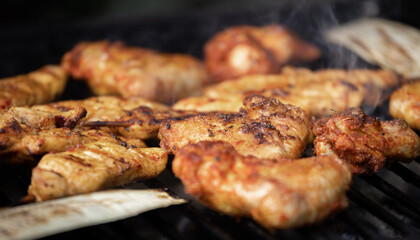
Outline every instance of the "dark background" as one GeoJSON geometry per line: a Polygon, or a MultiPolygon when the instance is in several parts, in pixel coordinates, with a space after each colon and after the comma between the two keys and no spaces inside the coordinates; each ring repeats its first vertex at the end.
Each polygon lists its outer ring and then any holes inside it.
{"type": "Polygon", "coordinates": [[[320,33],[329,28],[362,16],[380,16],[400,21],[420,28],[419,8],[416,0],[365,0],[361,1],[347,0],[256,0],[215,0],[211,1],[199,0],[76,0],[3,0],[0,4],[0,77],[6,77],[34,70],[46,64],[59,64],[62,55],[80,41],[87,40],[122,40],[128,45],[147,47],[162,51],[187,53],[202,58],[202,46],[214,33],[232,25],[243,24],[263,25],[273,23],[282,23],[306,39],[318,45],[323,50],[324,58],[309,67],[317,68],[324,67],[342,67],[346,68],[366,66],[364,62],[345,50],[325,43],[320,33]]]}

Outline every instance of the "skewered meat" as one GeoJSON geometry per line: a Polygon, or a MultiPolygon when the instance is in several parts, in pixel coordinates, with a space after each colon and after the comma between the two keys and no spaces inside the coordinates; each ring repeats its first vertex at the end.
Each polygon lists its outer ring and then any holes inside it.
{"type": "Polygon", "coordinates": [[[302,109],[291,105],[286,105],[274,98],[268,98],[256,95],[246,97],[243,103],[244,106],[239,113],[205,113],[184,118],[180,120],[169,121],[166,125],[161,127],[159,131],[160,145],[167,150],[175,153],[183,146],[189,143],[195,143],[205,140],[222,140],[231,143],[241,155],[252,155],[263,158],[276,158],[280,157],[293,158],[298,158],[302,153],[311,138],[309,118],[302,109]]]}
{"type": "Polygon", "coordinates": [[[405,120],[409,125],[411,127],[415,129],[420,130],[420,82],[415,82],[415,83],[403,85],[400,89],[396,90],[392,95],[391,94],[389,111],[391,115],[395,118],[401,118],[405,120]]]}
{"type": "Polygon", "coordinates": [[[102,96],[98,97],[93,97],[83,100],[74,100],[57,102],[46,105],[38,105],[31,108],[53,113],[59,113],[68,110],[82,107],[87,110],[87,116],[82,121],[84,127],[100,127],[103,129],[112,130],[119,134],[128,137],[132,137],[140,139],[149,139],[157,136],[158,130],[162,123],[171,118],[181,116],[188,113],[182,112],[172,111],[168,106],[161,104],[142,98],[129,98],[125,99],[111,96],[102,96]]]}
{"type": "Polygon", "coordinates": [[[206,67],[211,76],[212,81],[219,82],[232,79],[251,74],[260,74],[275,73],[279,71],[281,66],[293,61],[309,61],[317,59],[320,55],[319,50],[314,46],[305,42],[284,27],[279,25],[270,25],[265,27],[239,26],[229,28],[217,34],[205,44],[205,61],[206,67]]]}
{"type": "Polygon", "coordinates": [[[67,80],[67,74],[58,66],[48,65],[36,71],[27,74],[6,78],[0,80],[0,113],[13,106],[29,106],[37,104],[41,104],[50,102],[63,93],[67,80]]]}
{"type": "Polygon", "coordinates": [[[262,159],[251,156],[244,156],[238,153],[232,145],[224,142],[211,142],[205,141],[194,144],[189,144],[185,146],[176,154],[172,168],[176,176],[182,180],[187,192],[191,194],[208,206],[223,213],[235,216],[244,216],[251,217],[266,228],[290,228],[312,223],[322,219],[332,212],[347,206],[346,191],[349,187],[351,180],[351,172],[348,166],[334,155],[322,156],[292,160],[280,158],[276,159],[262,159]]]}
{"type": "Polygon", "coordinates": [[[32,170],[32,179],[28,191],[29,196],[34,196],[36,201],[41,201],[82,193],[90,192],[102,189],[118,186],[136,181],[155,177],[165,169],[167,161],[167,155],[164,149],[156,148],[140,148],[145,146],[139,141],[140,144],[125,146],[115,141],[109,141],[105,139],[89,143],[79,147],[59,153],[51,153],[44,156],[39,163],[37,167],[32,170]]]}
{"type": "Polygon", "coordinates": [[[347,162],[351,166],[353,173],[364,173],[372,171],[377,171],[385,165],[387,159],[406,161],[406,162],[413,158],[420,156],[420,139],[413,130],[410,129],[405,121],[398,119],[390,121],[381,121],[377,118],[366,115],[361,109],[351,108],[343,112],[334,115],[328,118],[318,120],[314,124],[313,131],[316,136],[314,143],[315,150],[317,155],[330,154],[335,154],[340,158],[347,162]]]}
{"type": "Polygon", "coordinates": [[[286,67],[280,75],[255,75],[243,77],[234,81],[229,81],[205,88],[205,97],[197,97],[184,99],[175,104],[173,108],[179,110],[194,110],[203,112],[212,111],[224,111],[233,112],[239,110],[241,101],[247,96],[253,94],[257,94],[276,98],[283,102],[298,106],[305,110],[309,114],[317,117],[330,115],[334,111],[342,111],[351,106],[356,107],[360,106],[363,102],[369,105],[376,105],[386,94],[389,89],[398,85],[399,81],[396,75],[389,71],[377,70],[322,70],[315,72],[305,69],[286,67]]]}
{"type": "Polygon", "coordinates": [[[161,102],[170,103],[178,99],[197,94],[201,91],[203,81],[207,78],[206,72],[200,61],[188,55],[176,54],[169,54],[159,53],[152,50],[135,47],[126,47],[121,42],[111,43],[107,41],[99,42],[84,42],[77,45],[70,51],[64,55],[62,62],[63,68],[70,73],[73,77],[86,80],[93,91],[98,95],[120,95],[124,97],[138,96],[161,102]]]}

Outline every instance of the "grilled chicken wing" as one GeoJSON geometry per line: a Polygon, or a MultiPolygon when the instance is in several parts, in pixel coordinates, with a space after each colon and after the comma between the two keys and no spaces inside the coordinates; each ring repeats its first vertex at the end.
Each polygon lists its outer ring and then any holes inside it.
{"type": "Polygon", "coordinates": [[[155,177],[165,169],[167,161],[167,155],[164,149],[156,148],[140,148],[145,146],[139,141],[140,144],[125,146],[116,141],[101,140],[59,153],[51,153],[44,156],[39,163],[37,167],[33,169],[31,184],[28,190],[29,195],[35,197],[35,201],[41,201],[82,193],[90,192],[98,190],[123,185],[138,180],[148,179],[155,177]]]}
{"type": "Polygon", "coordinates": [[[399,81],[396,75],[391,72],[382,70],[352,70],[348,71],[340,70],[323,70],[315,72],[305,69],[295,69],[287,66],[280,75],[255,75],[243,77],[234,81],[229,81],[208,87],[204,91],[204,97],[187,98],[180,101],[173,106],[174,109],[181,110],[194,110],[203,112],[210,111],[224,111],[233,112],[239,110],[241,101],[247,96],[253,94],[257,94],[276,98],[283,102],[299,106],[311,115],[316,117],[327,116],[333,113],[333,111],[343,111],[349,107],[359,107],[363,102],[369,105],[376,105],[389,89],[398,85],[399,81]]]}
{"type": "Polygon", "coordinates": [[[83,100],[77,100],[63,101],[45,105],[39,105],[32,107],[34,109],[54,113],[58,113],[72,109],[82,107],[87,110],[87,115],[82,121],[83,127],[100,127],[103,129],[110,130],[127,137],[132,137],[140,139],[149,139],[157,136],[158,129],[166,120],[188,114],[187,112],[175,111],[171,110],[168,106],[161,104],[142,98],[129,98],[125,99],[111,96],[101,96],[99,97],[93,97],[83,100]]]}
{"type": "Polygon", "coordinates": [[[347,206],[346,191],[349,187],[351,180],[351,172],[348,166],[334,155],[322,156],[292,160],[286,159],[261,159],[251,156],[244,156],[238,153],[232,145],[224,142],[211,142],[206,141],[195,144],[189,144],[185,146],[176,154],[172,168],[176,176],[182,180],[187,192],[193,195],[209,207],[229,215],[251,217],[266,228],[290,228],[312,223],[322,219],[332,212],[347,206]]]}
{"type": "Polygon", "coordinates": [[[405,120],[409,125],[411,127],[415,129],[420,130],[420,82],[415,82],[415,83],[403,85],[400,89],[396,90],[392,95],[391,94],[389,111],[391,115],[395,118],[401,118],[405,120]]]}
{"type": "Polygon", "coordinates": [[[0,113],[13,106],[28,106],[50,102],[63,93],[67,80],[67,74],[58,66],[48,65],[36,71],[24,75],[20,75],[3,79],[0,80],[0,113]]]}
{"type": "Polygon", "coordinates": [[[206,72],[200,61],[188,55],[159,53],[151,50],[135,47],[126,47],[121,42],[111,43],[104,41],[99,42],[84,42],[77,45],[63,57],[62,65],[65,70],[72,74],[73,78],[86,79],[92,90],[99,95],[108,95],[112,94],[127,97],[138,96],[161,102],[170,103],[182,98],[199,93],[201,89],[203,81],[207,78],[206,72]]]}
{"type": "Polygon", "coordinates": [[[159,137],[161,140],[161,146],[167,150],[175,153],[183,146],[189,143],[195,143],[205,140],[221,140],[229,142],[236,148],[238,152],[244,155],[252,155],[264,158],[276,158],[280,157],[293,158],[298,158],[302,153],[311,137],[310,128],[310,122],[309,118],[302,109],[291,105],[285,105],[276,99],[255,95],[245,98],[243,104],[244,106],[239,113],[205,113],[185,118],[181,120],[171,121],[159,129],[159,137]]]}
{"type": "Polygon", "coordinates": [[[205,53],[205,61],[206,67],[211,76],[213,82],[218,82],[252,74],[260,74],[275,73],[279,71],[280,67],[291,61],[309,61],[317,59],[320,55],[319,50],[314,46],[305,42],[284,27],[279,25],[270,25],[265,27],[239,26],[229,28],[217,34],[207,42],[204,49],[205,53]]]}
{"type": "Polygon", "coordinates": [[[314,123],[313,131],[316,136],[314,143],[316,155],[335,154],[346,162],[351,165],[353,173],[364,173],[372,171],[378,171],[385,163],[386,159],[395,160],[408,161],[413,158],[420,156],[420,139],[413,130],[410,129],[405,121],[398,119],[390,121],[380,121],[379,119],[368,116],[362,110],[355,108],[350,108],[343,112],[324,119],[319,120],[314,123]]]}

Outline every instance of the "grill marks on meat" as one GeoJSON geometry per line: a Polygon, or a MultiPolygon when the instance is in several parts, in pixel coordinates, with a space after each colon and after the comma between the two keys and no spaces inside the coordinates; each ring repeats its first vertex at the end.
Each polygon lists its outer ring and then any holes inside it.
{"type": "Polygon", "coordinates": [[[120,144],[118,141],[105,141],[101,139],[64,152],[46,154],[41,160],[38,165],[32,172],[32,179],[28,191],[29,196],[33,196],[36,201],[43,201],[51,199],[83,193],[92,192],[97,190],[119,186],[135,181],[153,178],[159,174],[165,169],[167,161],[167,154],[163,149],[157,148],[142,148],[146,146],[140,140],[126,139],[130,144],[131,148],[120,144]]]}
{"type": "Polygon", "coordinates": [[[334,155],[322,156],[292,160],[282,158],[272,159],[257,158],[253,156],[244,156],[238,153],[233,146],[225,142],[214,142],[205,141],[195,144],[187,144],[176,154],[172,168],[176,176],[182,180],[187,192],[191,194],[209,207],[216,210],[229,215],[244,217],[251,217],[266,228],[291,228],[313,223],[322,219],[332,212],[347,206],[346,191],[349,187],[351,180],[351,172],[348,166],[334,155]]]}
{"type": "Polygon", "coordinates": [[[159,137],[161,140],[161,146],[170,152],[176,153],[181,147],[189,143],[195,143],[205,140],[220,140],[228,142],[234,146],[238,152],[244,155],[253,155],[258,157],[271,158],[285,157],[290,158],[298,158],[302,153],[311,137],[310,128],[310,122],[309,118],[302,109],[289,105],[285,105],[276,99],[255,95],[246,98],[243,102],[244,106],[239,113],[202,113],[194,116],[186,117],[181,120],[174,120],[169,122],[170,128],[164,126],[160,128],[159,137]]]}
{"type": "Polygon", "coordinates": [[[28,106],[47,103],[52,101],[63,92],[67,81],[67,74],[58,66],[48,65],[38,70],[24,75],[20,75],[3,79],[0,80],[0,112],[5,111],[9,108],[15,106],[28,106]]]}
{"type": "Polygon", "coordinates": [[[420,156],[420,139],[413,130],[408,127],[407,123],[399,119],[390,121],[381,121],[377,118],[366,115],[361,109],[351,108],[343,112],[324,119],[319,120],[314,123],[313,131],[316,136],[314,143],[315,149],[317,155],[330,154],[335,154],[342,159],[351,165],[353,173],[364,173],[372,171],[377,171],[385,165],[387,159],[406,161],[410,161],[410,159],[420,156]]]}
{"type": "Polygon", "coordinates": [[[48,112],[57,113],[62,112],[63,109],[75,109],[81,107],[85,108],[87,112],[86,118],[83,119],[83,126],[87,127],[100,128],[106,130],[111,130],[123,136],[141,139],[147,139],[156,137],[160,126],[169,119],[183,116],[188,114],[187,112],[171,110],[168,106],[161,104],[142,98],[122,98],[110,96],[102,96],[98,97],[93,97],[83,100],[77,100],[63,101],[46,105],[33,106],[34,109],[48,112]]]}
{"type": "Polygon", "coordinates": [[[207,79],[207,73],[199,60],[191,56],[180,54],[166,54],[147,49],[136,47],[127,47],[121,42],[110,43],[106,41],[99,42],[84,42],[77,45],[63,57],[62,63],[62,67],[76,78],[85,79],[93,91],[98,95],[119,95],[125,97],[129,97],[138,96],[161,102],[171,103],[181,98],[198,94],[201,90],[203,82],[207,79]]]}
{"type": "Polygon", "coordinates": [[[229,28],[217,34],[207,42],[204,49],[205,53],[205,64],[213,82],[219,82],[232,79],[251,74],[265,74],[278,72],[280,67],[291,61],[311,61],[317,59],[320,55],[319,50],[314,46],[302,40],[284,27],[279,25],[269,25],[264,27],[242,26],[237,26],[229,28]]]}

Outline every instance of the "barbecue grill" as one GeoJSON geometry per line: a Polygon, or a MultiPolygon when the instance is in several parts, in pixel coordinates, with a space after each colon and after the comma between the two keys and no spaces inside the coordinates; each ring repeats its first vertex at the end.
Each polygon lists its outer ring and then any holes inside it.
{"type": "MultiPolygon", "coordinates": [[[[321,33],[325,29],[362,16],[378,16],[405,22],[420,28],[419,22],[410,14],[415,14],[406,1],[344,1],[330,3],[280,6],[248,10],[216,12],[203,12],[184,15],[167,16],[162,18],[120,19],[111,21],[89,22],[74,22],[66,24],[12,28],[4,27],[0,33],[0,78],[31,71],[49,63],[58,63],[63,53],[70,49],[79,41],[107,39],[124,41],[128,45],[141,46],[168,52],[180,52],[202,57],[202,46],[214,33],[232,25],[243,24],[261,25],[271,23],[279,23],[284,24],[321,48],[323,56],[320,60],[303,66],[315,69],[329,67],[351,68],[360,67],[374,68],[354,54],[340,47],[329,44],[322,38],[321,33]]],[[[76,239],[80,238],[111,239],[371,239],[418,239],[420,235],[420,158],[409,164],[393,163],[374,174],[353,177],[353,184],[348,192],[349,206],[346,210],[329,217],[322,222],[314,225],[291,230],[268,231],[249,219],[237,219],[214,212],[184,193],[182,184],[172,173],[170,160],[167,169],[157,178],[140,183],[130,184],[122,188],[162,188],[174,196],[190,199],[189,203],[151,211],[132,218],[71,231],[48,237],[45,239],[76,239]]],[[[0,206],[11,206],[19,204],[19,199],[25,195],[30,181],[30,168],[15,167],[0,165],[0,206]]],[[[85,83],[70,81],[62,99],[81,99],[91,95],[85,83]]],[[[388,103],[386,102],[374,109],[365,109],[368,114],[379,117],[383,120],[391,119],[388,113],[388,103]]],[[[312,155],[312,149],[310,145],[304,155],[312,155]]],[[[158,145],[157,141],[149,141],[148,145],[158,145]]]]}

